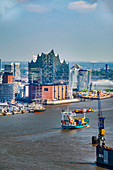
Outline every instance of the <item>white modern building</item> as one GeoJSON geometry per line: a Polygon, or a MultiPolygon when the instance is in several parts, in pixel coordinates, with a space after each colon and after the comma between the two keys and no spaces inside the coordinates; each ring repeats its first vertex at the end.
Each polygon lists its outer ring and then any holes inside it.
{"type": "Polygon", "coordinates": [[[90,89],[91,77],[91,71],[87,69],[81,69],[79,70],[78,79],[78,83],[77,87],[78,91],[85,90],[83,89],[87,90],[85,89],[89,90],[90,89]]]}
{"type": "Polygon", "coordinates": [[[75,65],[70,69],[69,74],[69,97],[72,98],[73,98],[73,93],[76,89],[77,91],[78,82],[78,78],[79,70],[81,67],[80,66],[76,64],[77,65],[75,65]]]}
{"type": "Polygon", "coordinates": [[[81,67],[77,64],[75,65],[70,69],[69,74],[69,97],[72,98],[73,98],[73,95],[74,91],[80,91],[85,89],[85,90],[87,89],[88,90],[90,89],[91,77],[91,71],[87,69],[82,69],[82,67],[81,67]]]}
{"type": "Polygon", "coordinates": [[[21,79],[20,72],[20,63],[13,63],[14,67],[14,72],[15,80],[20,80],[21,79]]]}
{"type": "Polygon", "coordinates": [[[104,90],[108,89],[113,90],[113,82],[112,81],[103,79],[103,80],[92,81],[92,89],[97,90],[104,90]]]}
{"type": "Polygon", "coordinates": [[[16,87],[15,85],[16,88],[17,98],[22,98],[25,97],[23,98],[29,97],[29,84],[27,83],[17,83],[16,81],[16,87]]]}

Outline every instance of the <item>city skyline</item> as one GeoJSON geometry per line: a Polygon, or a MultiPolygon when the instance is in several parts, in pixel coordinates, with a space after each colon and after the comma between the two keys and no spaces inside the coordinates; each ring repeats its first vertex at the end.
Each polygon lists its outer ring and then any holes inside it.
{"type": "Polygon", "coordinates": [[[113,61],[113,52],[112,48],[113,40],[113,0],[102,0],[101,2],[97,0],[67,0],[63,1],[57,0],[9,0],[1,0],[0,4],[0,57],[2,61],[6,60],[11,61],[31,61],[32,56],[42,52],[47,53],[52,49],[54,49],[55,53],[60,55],[61,60],[74,61],[106,61],[113,61]]]}

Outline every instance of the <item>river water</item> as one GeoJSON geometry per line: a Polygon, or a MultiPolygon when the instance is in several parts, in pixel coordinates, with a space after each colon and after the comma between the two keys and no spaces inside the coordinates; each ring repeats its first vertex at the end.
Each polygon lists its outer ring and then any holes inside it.
{"type": "MultiPolygon", "coordinates": [[[[11,115],[0,117],[0,170],[4,169],[25,170],[49,170],[47,169],[54,170],[60,169],[69,170],[73,169],[76,170],[85,170],[89,169],[96,170],[103,170],[106,168],[102,168],[96,165],[95,160],[96,162],[96,150],[95,146],[92,146],[92,136],[97,136],[98,132],[98,119],[97,112],[98,104],[96,100],[92,101],[88,101],[70,104],[61,105],[55,106],[46,106],[46,111],[43,113],[36,113],[38,114],[28,113],[15,115],[11,115]],[[90,113],[85,114],[90,120],[90,127],[82,129],[74,130],[62,130],[60,125],[61,117],[61,111],[67,107],[72,110],[76,108],[88,108],[90,107],[97,111],[90,113]]],[[[113,147],[113,98],[106,99],[102,100],[101,101],[103,113],[105,117],[105,124],[106,136],[105,134],[106,141],[106,145],[113,147]]]]}

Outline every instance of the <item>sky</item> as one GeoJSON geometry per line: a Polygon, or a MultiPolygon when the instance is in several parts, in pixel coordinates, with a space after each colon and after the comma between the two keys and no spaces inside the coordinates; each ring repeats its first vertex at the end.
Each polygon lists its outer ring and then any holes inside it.
{"type": "Polygon", "coordinates": [[[28,61],[32,60],[32,56],[41,53],[47,53],[53,49],[55,54],[59,54],[61,60],[72,61],[86,61],[90,62],[94,61],[101,62],[113,61],[113,0],[0,0],[0,58],[4,61],[28,61]]]}

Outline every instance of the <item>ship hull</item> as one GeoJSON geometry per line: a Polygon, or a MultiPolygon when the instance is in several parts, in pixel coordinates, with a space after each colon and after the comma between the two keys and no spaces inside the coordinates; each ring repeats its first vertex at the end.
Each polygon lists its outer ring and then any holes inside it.
{"type": "Polygon", "coordinates": [[[35,110],[34,113],[40,113],[45,112],[45,110],[35,110]]]}
{"type": "Polygon", "coordinates": [[[101,165],[113,167],[113,150],[111,149],[103,148],[97,145],[96,148],[96,163],[101,165]]]}
{"type": "Polygon", "coordinates": [[[87,127],[89,123],[87,123],[83,125],[61,125],[63,129],[79,129],[87,127]]]}

